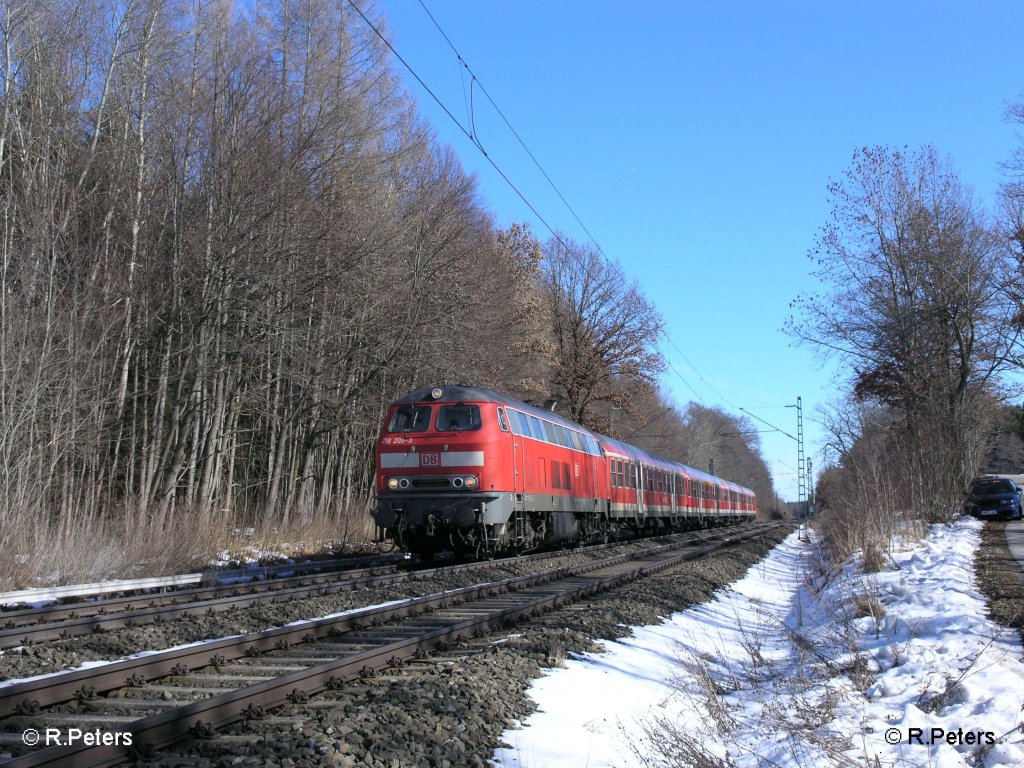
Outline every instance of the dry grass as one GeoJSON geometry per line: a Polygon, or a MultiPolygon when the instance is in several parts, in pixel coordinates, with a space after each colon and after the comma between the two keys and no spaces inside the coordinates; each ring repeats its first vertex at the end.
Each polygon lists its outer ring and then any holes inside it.
{"type": "Polygon", "coordinates": [[[3,515],[0,539],[0,591],[52,585],[192,572],[209,568],[213,562],[245,562],[275,557],[304,557],[337,552],[352,546],[362,548],[371,534],[368,516],[352,515],[346,521],[322,516],[285,522],[279,519],[247,519],[231,514],[216,516],[181,511],[173,519],[160,521],[129,513],[102,518],[86,517],[68,521],[47,521],[10,513],[3,515]]]}

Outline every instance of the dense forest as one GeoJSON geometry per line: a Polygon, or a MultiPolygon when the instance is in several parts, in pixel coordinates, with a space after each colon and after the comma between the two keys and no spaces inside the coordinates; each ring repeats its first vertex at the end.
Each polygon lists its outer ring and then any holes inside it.
{"type": "Polygon", "coordinates": [[[745,483],[769,500],[774,494],[752,430],[726,414],[695,405],[681,411],[658,392],[660,315],[618,266],[559,233],[542,241],[524,225],[498,229],[452,149],[439,144],[394,75],[381,39],[343,0],[277,0],[245,8],[226,2],[155,0],[13,0],[4,3],[0,137],[2,288],[0,292],[0,564],[0,585],[121,575],[201,564],[218,548],[248,536],[253,546],[316,548],[320,539],[344,544],[365,540],[373,472],[372,444],[385,408],[395,396],[425,384],[468,381],[523,397],[556,398],[567,415],[638,444],[745,483]]]}

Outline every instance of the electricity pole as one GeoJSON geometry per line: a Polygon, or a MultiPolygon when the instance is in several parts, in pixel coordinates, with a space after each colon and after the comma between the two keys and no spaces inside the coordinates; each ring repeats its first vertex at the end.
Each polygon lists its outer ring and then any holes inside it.
{"type": "Polygon", "coordinates": [[[802,399],[799,395],[796,402],[797,416],[798,470],[798,507],[801,511],[801,516],[807,516],[807,485],[803,430],[802,405],[802,399]]]}

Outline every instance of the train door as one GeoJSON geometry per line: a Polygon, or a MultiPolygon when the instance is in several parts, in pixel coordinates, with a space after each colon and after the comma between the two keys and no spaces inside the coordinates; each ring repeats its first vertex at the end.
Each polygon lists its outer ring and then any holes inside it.
{"type": "MultiPolygon", "coordinates": [[[[513,427],[510,432],[513,451],[512,461],[513,469],[513,492],[520,494],[525,493],[526,453],[522,433],[521,422],[518,428],[513,427]]],[[[516,412],[510,412],[509,417],[517,420],[521,415],[516,412]]],[[[503,409],[499,409],[499,419],[503,422],[505,413],[503,409]]]]}
{"type": "Polygon", "coordinates": [[[677,495],[680,478],[674,471],[668,477],[669,482],[670,504],[670,515],[673,525],[677,523],[677,495]]]}
{"type": "Polygon", "coordinates": [[[636,472],[637,516],[636,514],[637,525],[642,527],[646,515],[646,511],[644,501],[644,491],[646,478],[643,465],[637,461],[636,466],[636,472]]]}

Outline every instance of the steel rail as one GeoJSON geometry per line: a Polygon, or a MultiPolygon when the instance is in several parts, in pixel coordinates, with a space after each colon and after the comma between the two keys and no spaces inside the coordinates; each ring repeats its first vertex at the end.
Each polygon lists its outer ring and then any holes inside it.
{"type": "MultiPolygon", "coordinates": [[[[425,568],[402,569],[400,565],[383,565],[333,573],[313,574],[243,584],[182,590],[160,595],[140,595],[73,605],[48,606],[38,609],[0,613],[0,650],[26,646],[104,631],[156,623],[192,614],[227,611],[241,607],[250,607],[267,600],[286,600],[327,595],[366,587],[381,586],[426,578],[437,575],[485,568],[503,562],[496,560],[425,568]]],[[[550,551],[507,559],[512,563],[553,556],[550,551]]],[[[592,546],[596,550],[611,548],[616,544],[592,546]]],[[[697,532],[695,540],[715,531],[697,532]]]]}
{"type": "Polygon", "coordinates": [[[456,618],[445,626],[427,628],[414,636],[361,651],[140,719],[127,726],[135,746],[90,746],[50,747],[2,763],[5,768],[66,765],[88,768],[117,764],[133,750],[158,749],[186,736],[198,724],[201,731],[210,732],[261,708],[278,706],[299,695],[315,694],[369,668],[377,669],[443,642],[462,638],[469,632],[495,627],[512,620],[665,569],[727,545],[760,535],[763,528],[741,535],[731,532],[701,546],[678,552],[688,544],[679,543],[616,556],[585,564],[463,589],[380,608],[371,609],[263,632],[160,653],[155,655],[10,686],[19,690],[5,692],[0,712],[9,713],[15,699],[33,690],[52,702],[68,700],[84,678],[99,689],[124,687],[125,675],[144,670],[147,678],[181,673],[186,661],[203,668],[220,654],[243,655],[242,647],[259,651],[285,647],[289,636],[311,643],[342,628],[350,631],[398,617],[419,615],[425,611],[516,590],[526,598],[518,605],[502,607],[472,619],[456,618]],[[540,595],[528,594],[529,588],[547,584],[540,595]],[[587,576],[601,570],[611,573],[587,576]]]}
{"type": "Polygon", "coordinates": [[[201,584],[211,585],[218,584],[230,586],[233,579],[261,582],[281,578],[277,574],[287,572],[299,572],[306,576],[327,571],[336,572],[350,565],[361,568],[372,568],[389,559],[399,559],[385,555],[375,555],[315,561],[311,560],[292,563],[281,563],[219,571],[210,570],[188,574],[121,580],[107,580],[99,582],[43,587],[12,591],[0,592],[0,610],[6,611],[8,606],[81,597],[96,597],[113,593],[128,593],[201,584]]]}
{"type": "MultiPolygon", "coordinates": [[[[13,630],[34,625],[55,625],[59,622],[100,615],[109,617],[119,614],[128,614],[165,605],[194,604],[200,602],[244,595],[261,595],[288,589],[293,586],[314,586],[320,584],[332,584],[337,580],[359,579],[396,572],[401,563],[377,565],[339,571],[305,574],[271,579],[214,586],[203,586],[154,594],[138,594],[78,603],[48,605],[39,607],[0,611],[0,648],[12,647],[8,644],[13,630]]],[[[53,639],[41,634],[37,639],[53,639]]]]}

